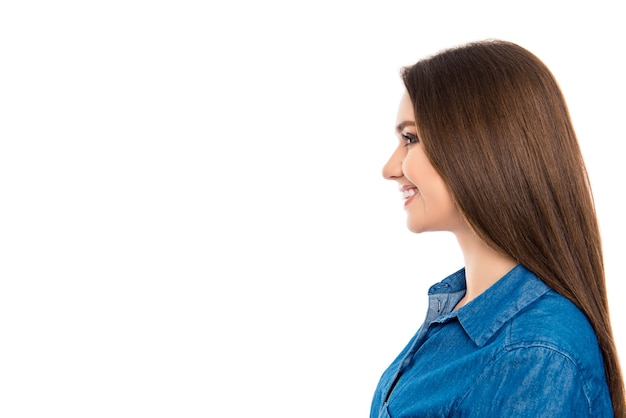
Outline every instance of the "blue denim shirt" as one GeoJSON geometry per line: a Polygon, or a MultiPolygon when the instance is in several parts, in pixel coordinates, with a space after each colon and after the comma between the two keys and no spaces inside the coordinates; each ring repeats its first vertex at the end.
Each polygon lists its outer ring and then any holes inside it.
{"type": "Polygon", "coordinates": [[[464,268],[429,289],[429,311],[425,321],[417,333],[381,377],[372,402],[370,418],[394,417],[613,417],[612,405],[604,372],[603,361],[595,334],[585,315],[571,302],[553,290],[522,265],[518,265],[482,294],[457,311],[451,311],[465,294],[465,273],[464,268]]]}

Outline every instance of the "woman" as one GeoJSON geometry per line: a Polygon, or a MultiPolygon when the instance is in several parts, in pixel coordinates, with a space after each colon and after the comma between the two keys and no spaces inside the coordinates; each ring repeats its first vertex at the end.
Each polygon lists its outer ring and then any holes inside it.
{"type": "Polygon", "coordinates": [[[397,121],[398,146],[383,169],[384,177],[397,182],[403,195],[408,227],[412,232],[447,231],[454,233],[464,256],[465,267],[429,289],[429,311],[421,328],[382,376],[372,402],[371,417],[429,417],[433,416],[510,417],[625,417],[624,385],[610,325],[600,237],[587,175],[563,95],[549,70],[537,57],[515,44],[502,41],[482,41],[447,50],[402,70],[406,90],[400,102],[397,121]]]}

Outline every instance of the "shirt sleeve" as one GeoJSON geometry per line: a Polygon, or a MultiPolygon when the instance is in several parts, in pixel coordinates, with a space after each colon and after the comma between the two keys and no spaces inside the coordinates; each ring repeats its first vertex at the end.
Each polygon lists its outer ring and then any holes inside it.
{"type": "Polygon", "coordinates": [[[585,387],[586,382],[575,362],[566,355],[547,347],[533,346],[514,349],[504,353],[490,363],[472,386],[460,403],[455,416],[480,417],[598,417],[613,416],[611,411],[598,415],[594,403],[585,387]]]}

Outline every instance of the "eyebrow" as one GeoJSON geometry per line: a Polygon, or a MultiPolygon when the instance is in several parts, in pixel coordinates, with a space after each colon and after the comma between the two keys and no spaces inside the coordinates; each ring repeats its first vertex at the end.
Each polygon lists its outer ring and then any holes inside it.
{"type": "Polygon", "coordinates": [[[401,133],[404,128],[408,126],[416,126],[415,122],[409,121],[404,121],[397,125],[396,130],[397,133],[401,133]]]}

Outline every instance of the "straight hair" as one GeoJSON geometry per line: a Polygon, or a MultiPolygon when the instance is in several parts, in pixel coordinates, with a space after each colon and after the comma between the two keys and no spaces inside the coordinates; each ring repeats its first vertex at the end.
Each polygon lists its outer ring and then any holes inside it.
{"type": "Polygon", "coordinates": [[[589,179],[565,101],[557,82],[545,64],[529,51],[513,43],[497,40],[486,40],[448,49],[402,69],[401,75],[413,105],[418,134],[430,161],[442,177],[461,212],[478,235],[491,247],[509,256],[532,271],[553,289],[570,300],[584,312],[595,331],[603,357],[604,368],[616,418],[626,416],[624,384],[610,321],[601,241],[589,179]]]}

